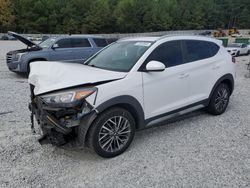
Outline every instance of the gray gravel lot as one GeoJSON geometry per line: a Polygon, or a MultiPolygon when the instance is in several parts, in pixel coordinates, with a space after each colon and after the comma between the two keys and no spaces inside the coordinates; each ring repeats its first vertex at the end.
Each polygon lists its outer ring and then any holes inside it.
{"type": "Polygon", "coordinates": [[[133,142],[127,152],[113,159],[103,159],[88,150],[79,150],[71,148],[58,148],[50,145],[40,146],[37,141],[37,136],[31,134],[29,117],[30,113],[27,108],[29,100],[29,89],[26,78],[19,76],[14,73],[9,72],[5,64],[5,55],[7,51],[20,48],[22,44],[17,41],[0,41],[0,167],[0,187],[127,187],[250,187],[250,79],[245,78],[246,70],[246,63],[250,61],[250,56],[244,56],[237,58],[237,77],[235,89],[226,113],[220,116],[211,116],[202,111],[195,112],[183,119],[164,126],[144,130],[137,133],[133,142]]]}

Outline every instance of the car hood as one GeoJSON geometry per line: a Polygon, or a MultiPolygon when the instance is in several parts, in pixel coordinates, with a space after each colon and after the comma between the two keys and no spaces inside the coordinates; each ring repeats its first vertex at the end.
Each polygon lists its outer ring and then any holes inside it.
{"type": "Polygon", "coordinates": [[[233,51],[234,50],[238,50],[239,48],[232,47],[228,47],[225,49],[233,51]]]}
{"type": "Polygon", "coordinates": [[[26,45],[30,47],[34,47],[35,46],[39,48],[41,47],[39,45],[35,43],[20,35],[14,32],[9,31],[8,34],[9,35],[17,39],[26,45]]]}
{"type": "Polygon", "coordinates": [[[30,72],[28,82],[34,86],[34,94],[37,95],[60,89],[65,89],[71,87],[78,86],[86,84],[93,84],[101,82],[105,82],[124,78],[128,74],[123,72],[117,72],[105,70],[81,64],[76,64],[59,62],[41,61],[33,62],[30,66],[30,72]]]}

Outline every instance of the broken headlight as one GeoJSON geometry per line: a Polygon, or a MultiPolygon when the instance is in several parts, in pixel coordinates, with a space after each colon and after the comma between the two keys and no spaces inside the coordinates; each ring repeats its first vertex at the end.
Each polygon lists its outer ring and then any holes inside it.
{"type": "Polygon", "coordinates": [[[73,90],[61,92],[58,92],[41,96],[42,100],[46,103],[51,106],[60,107],[73,107],[81,103],[81,101],[85,98],[89,96],[97,91],[97,88],[93,88],[93,87],[91,88],[86,88],[77,90],[73,90]]]}

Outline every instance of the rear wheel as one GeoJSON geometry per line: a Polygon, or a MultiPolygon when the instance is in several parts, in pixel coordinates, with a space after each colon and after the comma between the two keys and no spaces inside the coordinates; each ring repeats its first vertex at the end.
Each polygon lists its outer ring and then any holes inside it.
{"type": "Polygon", "coordinates": [[[133,116],[126,110],[122,108],[115,107],[99,115],[99,116],[93,123],[90,128],[88,135],[88,144],[96,153],[102,157],[109,158],[114,157],[124,152],[128,148],[132,141],[134,136],[135,130],[135,122],[133,116]]]}
{"type": "Polygon", "coordinates": [[[208,112],[214,115],[219,115],[225,112],[226,109],[228,105],[230,97],[230,91],[228,85],[224,83],[221,83],[214,91],[211,98],[208,108],[207,107],[208,112]]]}
{"type": "Polygon", "coordinates": [[[239,51],[236,53],[236,57],[240,56],[240,52],[239,51]]]}

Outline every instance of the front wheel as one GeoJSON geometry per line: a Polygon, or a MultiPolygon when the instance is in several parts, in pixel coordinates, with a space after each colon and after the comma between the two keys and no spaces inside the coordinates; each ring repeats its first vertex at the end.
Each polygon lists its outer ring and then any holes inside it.
{"type": "Polygon", "coordinates": [[[236,54],[236,57],[240,56],[240,52],[239,50],[236,54]]]}
{"type": "Polygon", "coordinates": [[[225,112],[226,109],[228,105],[230,97],[230,91],[228,85],[224,83],[219,84],[217,87],[214,91],[211,98],[210,102],[207,109],[209,113],[213,114],[214,115],[219,115],[225,112]]]}
{"type": "Polygon", "coordinates": [[[135,130],[135,122],[133,117],[126,109],[116,107],[109,110],[99,115],[99,116],[93,123],[90,128],[88,135],[88,139],[89,145],[96,153],[102,157],[109,158],[114,157],[124,152],[128,148],[132,141],[134,136],[135,130]]]}

